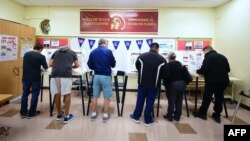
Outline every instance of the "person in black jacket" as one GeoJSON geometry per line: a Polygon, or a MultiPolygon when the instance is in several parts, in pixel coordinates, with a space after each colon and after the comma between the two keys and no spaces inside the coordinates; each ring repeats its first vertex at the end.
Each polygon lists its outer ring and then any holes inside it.
{"type": "Polygon", "coordinates": [[[184,67],[180,62],[176,60],[176,54],[173,52],[169,52],[168,57],[169,62],[167,66],[168,70],[167,73],[165,70],[164,84],[166,91],[166,96],[168,100],[168,105],[167,112],[163,117],[167,120],[172,122],[178,122],[180,119],[182,112],[182,106],[183,94],[185,91],[186,86],[186,82],[183,79],[183,68],[184,67]]]}
{"type": "Polygon", "coordinates": [[[227,58],[221,54],[217,53],[211,46],[207,46],[203,48],[204,54],[205,52],[205,57],[202,64],[201,68],[196,72],[199,74],[203,74],[205,79],[205,87],[203,99],[202,104],[197,113],[194,113],[194,116],[202,119],[205,120],[207,119],[207,112],[212,99],[213,94],[215,99],[213,110],[214,108],[214,114],[213,112],[212,117],[217,123],[221,122],[220,118],[222,110],[222,103],[224,99],[224,91],[226,88],[229,82],[229,78],[228,74],[230,71],[230,67],[227,58]]]}
{"type": "Polygon", "coordinates": [[[43,47],[41,44],[37,44],[33,47],[33,51],[26,52],[24,55],[23,60],[23,74],[22,78],[23,90],[21,101],[21,107],[20,114],[22,118],[26,118],[24,117],[30,118],[40,113],[40,111],[36,111],[37,105],[41,87],[41,66],[46,70],[48,67],[45,56],[41,54],[43,47]],[[28,111],[28,97],[31,91],[32,95],[32,97],[30,103],[30,107],[28,111]]]}
{"type": "Polygon", "coordinates": [[[159,48],[159,44],[157,43],[152,43],[150,46],[150,51],[142,54],[138,57],[135,64],[139,74],[138,75],[138,92],[135,110],[134,110],[133,114],[130,115],[130,117],[134,122],[139,123],[141,123],[139,119],[141,116],[145,100],[146,100],[146,106],[144,112],[144,114],[145,126],[149,126],[153,124],[155,122],[154,121],[151,114],[153,109],[153,105],[159,89],[161,82],[161,78],[164,66],[166,64],[166,60],[162,56],[158,54],[159,48]]]}

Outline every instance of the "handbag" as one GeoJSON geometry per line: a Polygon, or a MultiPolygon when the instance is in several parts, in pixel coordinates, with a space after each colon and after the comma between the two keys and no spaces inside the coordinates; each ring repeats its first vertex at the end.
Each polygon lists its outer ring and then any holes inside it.
{"type": "Polygon", "coordinates": [[[185,65],[184,67],[183,65],[182,71],[182,75],[183,79],[187,85],[193,80],[193,79],[188,70],[185,65]]]}

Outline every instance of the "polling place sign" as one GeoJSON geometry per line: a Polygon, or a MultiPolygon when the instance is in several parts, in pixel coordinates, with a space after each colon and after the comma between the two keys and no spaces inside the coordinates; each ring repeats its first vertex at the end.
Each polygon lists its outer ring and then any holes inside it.
{"type": "Polygon", "coordinates": [[[80,32],[83,33],[99,33],[104,34],[102,33],[108,34],[106,33],[117,34],[115,33],[124,34],[158,34],[158,10],[156,9],[140,9],[136,10],[128,9],[81,9],[80,14],[80,32]]]}

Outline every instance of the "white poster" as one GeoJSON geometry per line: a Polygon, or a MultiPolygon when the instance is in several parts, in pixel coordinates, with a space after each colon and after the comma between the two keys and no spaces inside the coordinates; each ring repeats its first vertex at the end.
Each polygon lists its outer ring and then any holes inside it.
{"type": "Polygon", "coordinates": [[[59,47],[59,40],[51,40],[51,47],[59,47]]]}
{"type": "Polygon", "coordinates": [[[21,57],[23,57],[25,53],[33,50],[33,44],[31,39],[26,38],[22,38],[21,41],[21,57]]]}
{"type": "Polygon", "coordinates": [[[6,61],[13,60],[17,60],[18,46],[18,40],[17,36],[12,36],[0,34],[0,61],[6,61]]]}

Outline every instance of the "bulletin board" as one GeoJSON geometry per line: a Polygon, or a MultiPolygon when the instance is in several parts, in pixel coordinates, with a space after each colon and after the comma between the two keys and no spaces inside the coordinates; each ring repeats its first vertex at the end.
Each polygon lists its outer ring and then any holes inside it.
{"type": "Polygon", "coordinates": [[[177,42],[177,51],[176,49],[177,56],[177,60],[181,61],[183,65],[187,66],[189,70],[194,71],[195,71],[201,67],[203,59],[204,59],[204,55],[202,51],[202,49],[206,46],[211,45],[212,41],[213,40],[208,38],[202,39],[197,39],[193,38],[195,39],[178,39],[177,42]]]}
{"type": "MultiPolygon", "coordinates": [[[[123,70],[127,72],[136,71],[135,64],[135,62],[138,56],[143,53],[149,51],[150,47],[148,46],[153,42],[158,42],[160,46],[160,48],[159,53],[164,56],[170,51],[176,49],[176,40],[174,39],[169,39],[141,38],[106,38],[109,42],[109,48],[113,53],[114,56],[116,60],[116,66],[113,70],[123,70]]],[[[69,47],[76,52],[81,52],[83,60],[82,59],[83,68],[87,68],[88,69],[87,63],[88,59],[88,57],[91,51],[98,47],[98,42],[100,38],[91,38],[75,37],[71,37],[73,38],[69,38],[69,47]]]]}
{"type": "MultiPolygon", "coordinates": [[[[112,52],[116,60],[116,66],[113,70],[123,70],[129,72],[136,71],[135,62],[138,56],[143,53],[149,51],[149,46],[152,42],[156,42],[160,45],[159,54],[166,58],[167,58],[169,52],[173,51],[176,53],[178,61],[182,62],[182,64],[187,66],[189,70],[194,70],[199,69],[201,65],[204,57],[202,52],[202,48],[207,45],[211,45],[211,39],[186,39],[164,38],[106,38],[109,42],[109,48],[112,52]]],[[[50,42],[45,39],[37,39],[37,41],[46,45],[46,47],[48,43],[50,47],[43,50],[43,54],[47,57],[46,58],[48,62],[51,56],[60,46],[64,46],[67,44],[72,50],[76,52],[82,68],[81,69],[85,70],[89,70],[87,63],[89,55],[91,51],[98,47],[98,42],[100,38],[76,37],[70,37],[66,39],[58,39],[57,48],[54,48],[55,45],[52,45],[51,40],[55,40],[50,38],[50,42]]]]}

